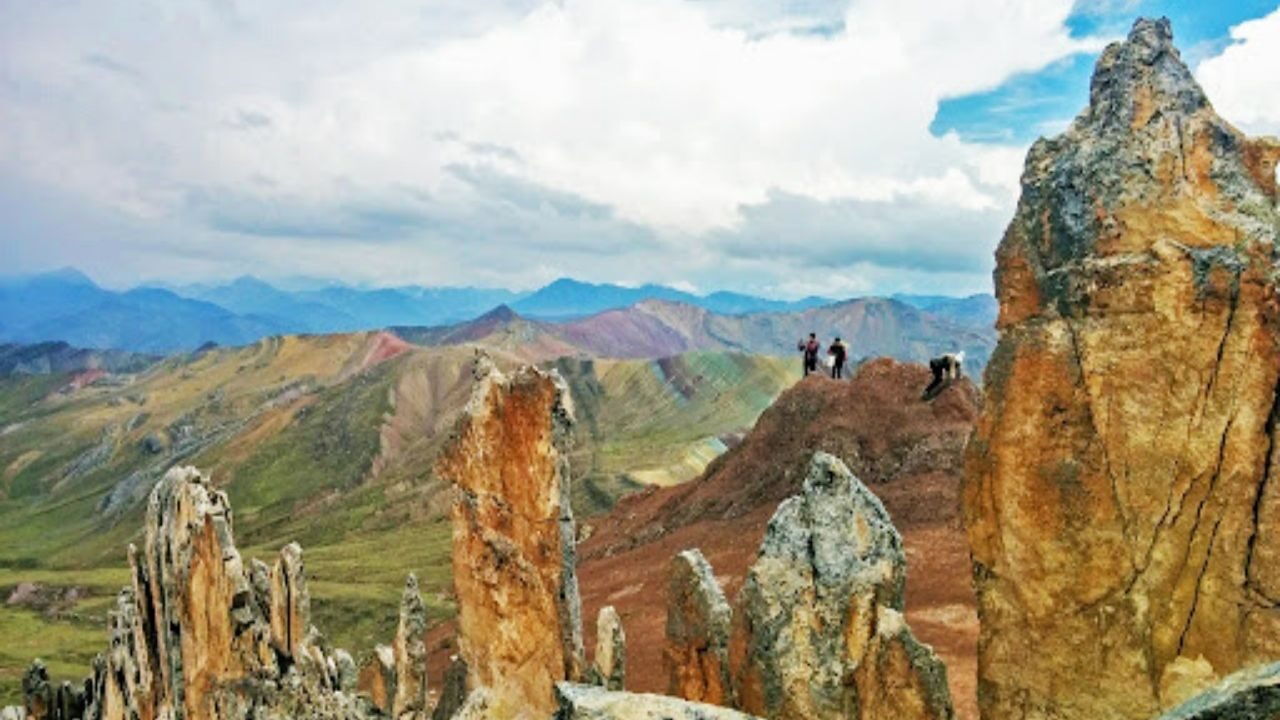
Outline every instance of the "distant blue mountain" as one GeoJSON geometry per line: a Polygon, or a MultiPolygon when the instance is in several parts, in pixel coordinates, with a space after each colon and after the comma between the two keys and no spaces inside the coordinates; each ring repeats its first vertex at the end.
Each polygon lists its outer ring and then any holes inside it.
{"type": "Polygon", "coordinates": [[[608,310],[627,307],[646,300],[663,300],[691,304],[719,314],[743,314],[772,311],[781,312],[800,310],[831,304],[835,300],[813,297],[793,302],[773,300],[731,292],[718,292],[703,296],[660,285],[645,285],[637,287],[627,287],[609,284],[593,284],[566,278],[562,278],[511,304],[512,309],[525,316],[546,320],[557,320],[578,318],[608,310]]]}
{"type": "Polygon", "coordinates": [[[988,329],[994,327],[999,311],[999,303],[992,294],[977,294],[965,297],[957,297],[933,295],[919,295],[899,294],[893,296],[894,299],[934,315],[948,319],[961,326],[980,329],[988,329]]]}
{"type": "Polygon", "coordinates": [[[283,332],[285,327],[267,318],[251,315],[239,315],[215,304],[182,297],[167,290],[146,287],[119,293],[101,288],[83,275],[71,269],[58,272],[0,280],[0,340],[25,343],[63,341],[82,348],[129,350],[139,352],[164,353],[192,349],[206,342],[236,345],[252,342],[264,336],[283,332]]]}
{"type": "MultiPolygon", "coordinates": [[[[796,301],[780,301],[734,292],[718,292],[703,296],[660,285],[628,287],[560,279],[528,295],[501,289],[404,287],[366,289],[336,284],[291,292],[248,275],[227,283],[165,287],[144,287],[122,292],[104,289],[73,268],[38,275],[0,278],[0,342],[29,343],[63,341],[82,348],[130,350],[150,354],[192,350],[210,342],[225,345],[247,344],[272,334],[341,332],[408,326],[445,326],[469,321],[499,306],[509,306],[522,316],[547,321],[576,319],[654,299],[690,304],[720,315],[802,311],[832,304],[834,300],[812,297],[796,301]]],[[[958,299],[944,296],[899,295],[895,299],[967,327],[990,328],[995,321],[996,300],[987,294],[958,299]]]]}

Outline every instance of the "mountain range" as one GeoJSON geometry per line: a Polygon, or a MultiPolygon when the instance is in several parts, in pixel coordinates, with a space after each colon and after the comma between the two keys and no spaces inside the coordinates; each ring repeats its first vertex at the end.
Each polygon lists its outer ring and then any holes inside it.
{"type": "MultiPolygon", "coordinates": [[[[681,341],[659,326],[701,325],[690,333],[715,335],[726,327],[776,326],[781,315],[792,314],[810,324],[816,318],[804,315],[841,304],[817,296],[789,302],[730,292],[699,295],[660,285],[629,287],[561,279],[531,293],[485,288],[435,288],[416,286],[370,289],[339,285],[290,291],[248,276],[223,284],[147,286],[121,291],[102,288],[81,272],[69,268],[45,274],[0,278],[0,342],[27,344],[60,340],[76,347],[164,354],[192,350],[207,344],[242,346],[272,335],[349,332],[390,327],[435,328],[431,335],[477,331],[458,327],[478,318],[491,324],[505,313],[537,322],[543,332],[554,324],[564,329],[550,333],[573,347],[585,347],[600,354],[630,357],[648,355],[647,348],[674,347],[676,351],[707,348],[753,349],[771,353],[787,350],[781,346],[759,350],[762,341],[739,342],[734,338],[746,330],[732,330],[724,340],[712,342],[690,336],[681,341]],[[611,342],[601,329],[628,333],[621,351],[598,347],[601,342],[611,342]],[[671,314],[690,314],[690,318],[672,324],[671,314]]],[[[995,304],[991,295],[965,297],[897,296],[893,307],[913,308],[962,329],[986,331],[993,325],[995,304]]]]}

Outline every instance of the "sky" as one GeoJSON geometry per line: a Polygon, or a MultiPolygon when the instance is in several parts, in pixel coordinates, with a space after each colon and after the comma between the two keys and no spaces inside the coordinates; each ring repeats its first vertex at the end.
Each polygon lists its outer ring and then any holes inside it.
{"type": "Polygon", "coordinates": [[[1137,15],[1168,15],[1182,53],[1222,115],[1251,134],[1280,134],[1280,9],[1276,0],[558,0],[283,1],[279,0],[0,1],[0,275],[76,266],[108,286],[219,280],[249,274],[264,278],[325,277],[360,285],[471,285],[530,289],[562,276],[625,284],[656,282],[697,291],[727,289],[775,296],[990,292],[994,249],[1016,203],[1022,158],[1034,138],[1060,132],[1085,103],[1091,66],[1104,45],[1123,36],[1137,15]]]}

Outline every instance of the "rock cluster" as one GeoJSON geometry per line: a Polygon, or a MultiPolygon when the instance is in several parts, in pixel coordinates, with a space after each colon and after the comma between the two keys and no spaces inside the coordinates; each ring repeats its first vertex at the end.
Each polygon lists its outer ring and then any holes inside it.
{"type": "Polygon", "coordinates": [[[110,621],[110,648],[94,660],[94,672],[81,691],[65,685],[54,691],[38,661],[24,680],[25,716],[33,720],[123,720],[127,718],[286,718],[304,715],[314,718],[370,718],[368,703],[351,694],[355,666],[346,652],[330,650],[309,622],[309,608],[300,548],[288,545],[271,571],[259,562],[247,571],[234,544],[228,500],[192,467],[170,469],[150,494],[142,549],[129,547],[133,582],[120,593],[110,621]]]}
{"type": "Polygon", "coordinates": [[[906,566],[901,539],[880,502],[836,457],[820,452],[813,456],[800,494],[783,502],[770,521],[756,562],[750,569],[732,613],[701,554],[687,550],[673,560],[669,593],[667,664],[673,694],[730,705],[760,716],[788,720],[854,718],[942,719],[954,716],[944,667],[930,649],[915,640],[902,616],[906,566]]]}
{"type": "Polygon", "coordinates": [[[871,718],[949,718],[953,715],[944,667],[927,647],[917,643],[902,617],[906,568],[901,539],[879,500],[853,476],[838,458],[819,452],[812,460],[801,494],[782,503],[768,525],[757,562],[751,567],[737,603],[731,658],[738,707],[758,715],[789,720],[856,717],[871,718]]]}
{"type": "Polygon", "coordinates": [[[987,400],[968,454],[964,503],[980,609],[979,700],[984,718],[1149,718],[1239,668],[1280,656],[1280,486],[1276,483],[1280,366],[1280,329],[1274,260],[1280,231],[1275,174],[1280,142],[1247,138],[1217,115],[1174,47],[1168,21],[1139,20],[1126,40],[1108,47],[1097,62],[1088,107],[1062,136],[1037,142],[1027,155],[1018,210],[996,254],[1001,340],[986,373],[987,400]]]}
{"type": "Polygon", "coordinates": [[[427,654],[425,640],[427,625],[426,608],[422,601],[416,576],[410,574],[407,578],[400,605],[397,629],[391,646],[378,645],[359,670],[355,684],[356,689],[380,712],[398,720],[425,720],[430,714],[427,691],[427,654]]]}
{"type": "Polygon", "coordinates": [[[526,367],[506,376],[483,356],[477,360],[477,385],[452,441],[437,462],[437,474],[454,483],[452,576],[458,601],[458,648],[468,668],[470,688],[485,688],[492,717],[549,715],[555,708],[554,683],[580,680],[584,673],[581,613],[576,576],[574,520],[570,509],[568,447],[573,420],[569,392],[558,374],[526,367]]]}

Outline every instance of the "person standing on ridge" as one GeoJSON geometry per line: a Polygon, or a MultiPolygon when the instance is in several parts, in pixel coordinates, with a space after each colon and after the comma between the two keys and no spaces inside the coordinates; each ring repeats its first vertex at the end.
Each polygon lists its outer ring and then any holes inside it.
{"type": "Polygon", "coordinates": [[[836,337],[834,341],[828,350],[828,355],[832,357],[831,376],[834,379],[841,379],[848,354],[848,348],[842,341],[840,337],[836,337]]]}
{"type": "Polygon", "coordinates": [[[801,341],[796,348],[803,353],[803,375],[807,377],[809,374],[818,370],[818,357],[821,347],[816,337],[816,333],[810,333],[808,341],[801,341]]]}

